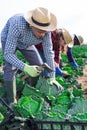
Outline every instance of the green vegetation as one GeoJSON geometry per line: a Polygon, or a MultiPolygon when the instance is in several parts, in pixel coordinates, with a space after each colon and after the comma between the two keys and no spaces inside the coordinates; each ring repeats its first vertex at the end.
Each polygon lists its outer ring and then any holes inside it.
{"type": "MultiPolygon", "coordinates": [[[[75,59],[79,66],[80,67],[76,69],[73,67],[71,67],[70,63],[68,63],[67,57],[64,55],[62,55],[62,62],[66,65],[62,67],[62,69],[67,71],[70,73],[70,77],[69,78],[65,78],[60,76],[56,76],[56,80],[64,87],[64,91],[60,93],[57,89],[55,85],[51,86],[46,80],[41,77],[39,79],[35,88],[33,88],[27,84],[27,82],[22,80],[22,76],[24,76],[24,74],[22,72],[23,75],[18,74],[16,77],[17,85],[17,91],[21,93],[21,95],[18,101],[18,105],[14,105],[15,115],[24,118],[29,118],[33,117],[35,120],[52,121],[66,121],[66,120],[74,122],[87,122],[87,99],[85,99],[83,95],[84,93],[85,92],[81,89],[82,85],[78,83],[77,78],[79,77],[77,76],[82,76],[84,67],[87,63],[87,45],[84,45],[80,46],[74,46],[72,52],[75,58],[75,59]]],[[[3,76],[4,75],[0,74],[0,82],[2,82],[2,87],[0,87],[0,92],[1,92],[0,96],[3,96],[4,91],[3,90],[3,76]]],[[[27,62],[22,56],[20,52],[17,52],[17,56],[22,60],[22,58],[24,62],[27,62]]],[[[4,62],[2,57],[0,57],[3,60],[0,60],[0,64],[1,66],[4,65],[4,62]]],[[[0,111],[2,115],[1,114],[0,119],[3,119],[3,113],[0,111]]],[[[68,126],[63,130],[70,130],[70,127],[69,129],[68,126]]],[[[73,129],[78,130],[79,130],[78,126],[73,129]]],[[[56,128],[59,129],[61,128],[56,128]]]]}

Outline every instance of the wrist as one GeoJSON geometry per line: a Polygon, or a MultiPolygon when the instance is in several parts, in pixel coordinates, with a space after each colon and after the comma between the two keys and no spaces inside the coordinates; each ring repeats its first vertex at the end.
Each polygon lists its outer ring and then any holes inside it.
{"type": "Polygon", "coordinates": [[[48,81],[50,82],[55,80],[55,78],[49,78],[48,81]]]}
{"type": "Polygon", "coordinates": [[[29,65],[25,64],[24,68],[24,72],[25,70],[26,72],[29,67],[29,65]]]}

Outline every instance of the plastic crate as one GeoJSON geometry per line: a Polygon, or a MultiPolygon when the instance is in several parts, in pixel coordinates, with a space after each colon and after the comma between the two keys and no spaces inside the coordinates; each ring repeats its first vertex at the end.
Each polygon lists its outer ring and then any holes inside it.
{"type": "MultiPolygon", "coordinates": [[[[36,121],[32,118],[30,119],[29,119],[25,121],[23,122],[25,122],[29,129],[25,129],[25,128],[21,130],[87,130],[87,123],[79,122],[72,122],[64,121],[66,122],[51,121],[36,121]]],[[[15,114],[14,116],[14,111],[8,106],[2,98],[0,98],[0,103],[6,107],[7,108],[7,112],[6,117],[2,123],[0,123],[0,130],[2,130],[2,126],[9,123],[10,120],[11,122],[11,119],[15,119],[14,118],[15,114]]],[[[19,130],[21,129],[16,129],[19,130]]],[[[14,121],[16,120],[12,120],[14,121]]]]}
{"type": "Polygon", "coordinates": [[[87,130],[87,123],[77,122],[67,122],[69,121],[64,122],[50,121],[35,121],[31,123],[31,130],[87,130]]]}
{"type": "MultiPolygon", "coordinates": [[[[2,107],[5,107],[7,112],[6,113],[4,119],[0,124],[0,128],[5,124],[9,122],[8,121],[12,119],[14,116],[14,112],[13,111],[1,97],[0,98],[0,105],[2,105],[2,107]]],[[[0,129],[0,130],[1,130],[2,129],[0,129]]]]}

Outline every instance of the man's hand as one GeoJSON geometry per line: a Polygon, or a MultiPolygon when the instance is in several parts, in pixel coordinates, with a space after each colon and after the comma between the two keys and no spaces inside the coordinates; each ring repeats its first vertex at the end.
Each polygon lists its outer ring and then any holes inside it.
{"type": "Polygon", "coordinates": [[[54,85],[59,89],[57,90],[61,92],[65,89],[54,79],[56,78],[49,78],[48,81],[49,81],[51,85],[54,85]]]}
{"type": "Polygon", "coordinates": [[[33,65],[29,65],[25,64],[24,71],[24,72],[32,77],[37,77],[39,75],[41,74],[39,73],[43,72],[37,68],[39,68],[39,66],[33,65]]]}

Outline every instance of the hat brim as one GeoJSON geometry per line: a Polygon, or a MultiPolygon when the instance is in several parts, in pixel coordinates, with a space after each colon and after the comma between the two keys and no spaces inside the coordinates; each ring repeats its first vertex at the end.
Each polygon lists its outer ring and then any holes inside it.
{"type": "Polygon", "coordinates": [[[77,37],[80,44],[80,46],[83,42],[83,38],[82,37],[78,35],[77,37]]]}
{"type": "Polygon", "coordinates": [[[32,16],[33,10],[31,11],[29,11],[26,13],[24,15],[25,20],[32,26],[45,31],[54,31],[57,27],[57,21],[56,16],[51,13],[50,14],[51,16],[50,25],[45,27],[41,26],[38,25],[33,22],[31,18],[32,16]]]}
{"type": "Polygon", "coordinates": [[[68,47],[72,48],[74,44],[73,41],[72,42],[68,44],[68,47]]]}
{"type": "Polygon", "coordinates": [[[68,31],[64,28],[61,30],[63,30],[62,33],[63,31],[63,36],[66,43],[67,44],[73,43],[72,42],[72,37],[68,31]]]}

